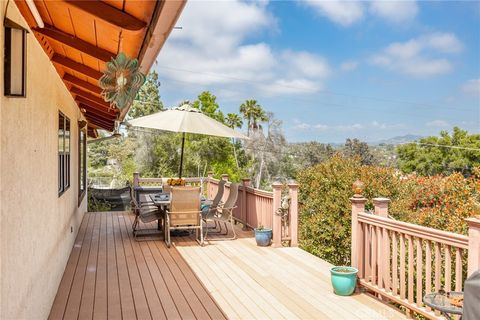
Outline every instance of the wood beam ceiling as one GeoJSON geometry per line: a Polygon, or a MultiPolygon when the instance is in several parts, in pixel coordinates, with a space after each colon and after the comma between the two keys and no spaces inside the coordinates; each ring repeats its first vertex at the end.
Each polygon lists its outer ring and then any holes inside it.
{"type": "Polygon", "coordinates": [[[100,72],[75,61],[55,53],[52,57],[51,61],[71,70],[82,74],[98,81],[103,74],[103,73],[100,72]]]}
{"type": "Polygon", "coordinates": [[[66,73],[65,73],[63,77],[63,80],[70,83],[75,86],[89,91],[98,95],[101,95],[102,90],[97,86],[81,79],[77,78],[70,74],[66,73]]]}
{"type": "Polygon", "coordinates": [[[101,110],[92,103],[89,101],[80,97],[77,97],[76,100],[80,107],[85,109],[90,112],[94,112],[104,117],[113,121],[117,118],[116,114],[111,113],[104,109],[101,110]]]}
{"type": "Polygon", "coordinates": [[[83,97],[77,95],[75,98],[75,101],[79,102],[77,103],[82,103],[88,105],[94,109],[95,109],[100,112],[111,115],[116,117],[117,113],[112,109],[109,109],[104,106],[105,105],[100,105],[83,97]]]}
{"type": "Polygon", "coordinates": [[[98,97],[88,92],[81,90],[76,87],[72,87],[70,90],[71,93],[84,98],[93,102],[108,109],[113,110],[115,113],[117,109],[106,102],[101,98],[98,97]]]}
{"type": "Polygon", "coordinates": [[[146,27],[146,23],[132,16],[101,1],[88,1],[82,0],[78,1],[74,0],[66,0],[66,3],[87,13],[95,17],[116,27],[118,27],[124,30],[137,32],[142,30],[146,27]]]}
{"type": "Polygon", "coordinates": [[[104,49],[98,47],[88,42],[57,29],[53,26],[45,25],[44,29],[36,27],[31,30],[38,33],[50,39],[57,41],[92,57],[100,60],[105,62],[109,61],[117,55],[104,49]]]}
{"type": "Polygon", "coordinates": [[[88,106],[84,104],[80,104],[80,108],[84,110],[84,115],[87,117],[89,117],[103,121],[110,124],[113,124],[115,120],[115,118],[111,118],[111,117],[107,115],[103,115],[95,111],[91,111],[93,110],[88,106]]]}

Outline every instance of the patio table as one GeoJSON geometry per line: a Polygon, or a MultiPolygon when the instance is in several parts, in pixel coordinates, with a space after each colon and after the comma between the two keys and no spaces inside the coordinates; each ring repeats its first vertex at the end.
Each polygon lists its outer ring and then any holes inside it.
{"type": "Polygon", "coordinates": [[[463,315],[463,308],[451,304],[450,298],[463,296],[463,292],[450,291],[452,292],[444,293],[436,292],[428,294],[424,296],[423,300],[425,304],[433,309],[441,312],[447,319],[451,319],[450,314],[459,315],[463,315]]]}

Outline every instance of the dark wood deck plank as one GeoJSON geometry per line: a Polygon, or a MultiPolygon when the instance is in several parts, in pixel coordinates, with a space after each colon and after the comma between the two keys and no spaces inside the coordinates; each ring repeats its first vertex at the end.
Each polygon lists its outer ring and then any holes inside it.
{"type": "Polygon", "coordinates": [[[65,319],[73,319],[78,317],[80,306],[83,290],[85,275],[87,268],[89,254],[92,240],[93,228],[95,217],[93,214],[89,221],[87,228],[87,233],[85,237],[85,241],[83,242],[79,259],[75,273],[74,280],[71,287],[69,296],[64,316],[65,319]]]}
{"type": "Polygon", "coordinates": [[[98,249],[100,232],[101,214],[96,212],[94,221],[92,239],[89,254],[88,261],[85,274],[84,283],[81,300],[79,314],[78,319],[92,319],[93,315],[94,301],[95,297],[96,277],[97,267],[98,249]]]}
{"type": "Polygon", "coordinates": [[[93,315],[93,319],[97,319],[102,320],[107,319],[108,315],[107,299],[107,287],[108,283],[107,264],[107,214],[100,214],[100,230],[99,235],[98,256],[97,260],[96,281],[94,303],[93,315]]]}
{"type": "Polygon", "coordinates": [[[112,214],[112,218],[113,222],[115,243],[118,273],[121,305],[122,315],[123,319],[137,319],[133,295],[127,265],[126,258],[123,245],[123,241],[120,233],[119,220],[117,214],[112,214]]]}
{"type": "MultiPolygon", "coordinates": [[[[113,225],[113,214],[108,214],[110,215],[106,215],[107,219],[107,285],[107,309],[108,319],[121,319],[122,313],[122,307],[120,299],[119,276],[118,277],[117,262],[115,240],[113,225]]],[[[132,303],[133,306],[133,300],[132,303]]]]}
{"type": "MultiPolygon", "coordinates": [[[[131,224],[133,216],[125,212],[110,212],[106,213],[87,213],[84,217],[50,314],[50,319],[190,319],[225,319],[224,314],[174,247],[168,249],[162,240],[136,242],[131,232],[131,224]]],[[[147,228],[156,227],[156,222],[143,226],[147,228]]]]}
{"type": "Polygon", "coordinates": [[[123,226],[122,231],[122,236],[125,236],[124,243],[127,243],[130,247],[133,253],[136,262],[144,292],[150,311],[151,316],[153,320],[160,319],[166,319],[166,317],[160,300],[154,285],[152,277],[148,268],[146,264],[145,259],[141,250],[140,245],[137,241],[134,240],[131,232],[130,225],[130,221],[127,216],[124,216],[123,226]]]}
{"type": "Polygon", "coordinates": [[[83,243],[86,237],[87,226],[91,215],[86,215],[82,221],[79,229],[78,234],[73,247],[69,258],[60,284],[48,319],[59,319],[63,317],[68,299],[71,287],[73,282],[83,243]]]}

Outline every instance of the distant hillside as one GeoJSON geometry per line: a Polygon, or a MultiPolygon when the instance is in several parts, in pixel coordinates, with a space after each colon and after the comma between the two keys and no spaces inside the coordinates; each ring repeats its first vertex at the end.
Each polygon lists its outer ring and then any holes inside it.
{"type": "Polygon", "coordinates": [[[386,139],[370,143],[372,145],[386,144],[395,145],[407,143],[415,141],[417,141],[422,138],[424,137],[422,136],[410,134],[405,135],[393,137],[394,138],[386,139]]]}

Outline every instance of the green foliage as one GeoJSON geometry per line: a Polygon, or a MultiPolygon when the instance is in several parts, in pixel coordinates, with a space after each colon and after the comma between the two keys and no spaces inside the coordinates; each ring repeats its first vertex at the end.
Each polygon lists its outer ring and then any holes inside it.
{"type": "Polygon", "coordinates": [[[347,157],[359,157],[362,164],[366,165],[370,165],[374,164],[374,156],[371,152],[367,143],[361,141],[355,138],[353,139],[347,138],[344,146],[342,150],[343,154],[347,157]]]}
{"type": "Polygon", "coordinates": [[[442,131],[439,137],[433,136],[422,138],[418,144],[414,143],[399,146],[397,150],[400,162],[400,169],[404,172],[408,173],[415,172],[421,175],[439,175],[437,174],[447,175],[455,172],[459,172],[466,176],[471,175],[474,164],[480,163],[480,134],[470,134],[465,130],[455,127],[451,135],[446,131],[442,131]],[[432,146],[434,145],[443,145],[448,147],[432,146]]]}
{"type": "Polygon", "coordinates": [[[245,120],[247,120],[248,133],[250,134],[251,132],[261,128],[260,123],[268,121],[268,117],[261,105],[259,105],[257,101],[252,99],[253,100],[246,100],[240,107],[240,112],[243,116],[245,120]]]}
{"type": "Polygon", "coordinates": [[[219,106],[216,100],[216,96],[212,94],[208,91],[203,91],[192,104],[193,107],[198,109],[202,111],[206,115],[220,122],[224,123],[225,119],[224,114],[219,110],[219,106]]]}
{"type": "MultiPolygon", "coordinates": [[[[298,175],[298,180],[300,187],[300,200],[301,204],[299,233],[300,233],[300,244],[302,248],[336,265],[348,265],[350,261],[351,205],[349,198],[353,195],[352,185],[355,180],[359,179],[365,183],[365,196],[369,199],[380,196],[396,199],[398,195],[399,181],[395,176],[393,169],[362,165],[359,158],[346,158],[336,153],[332,158],[313,167],[301,171],[298,175]]],[[[372,207],[372,203],[368,203],[367,207],[372,207]]]]}
{"type": "Polygon", "coordinates": [[[160,84],[157,72],[154,71],[149,73],[146,77],[146,81],[139,91],[129,111],[128,115],[128,119],[132,119],[144,116],[160,111],[164,110],[163,104],[160,99],[160,95],[159,90],[160,84]]]}

